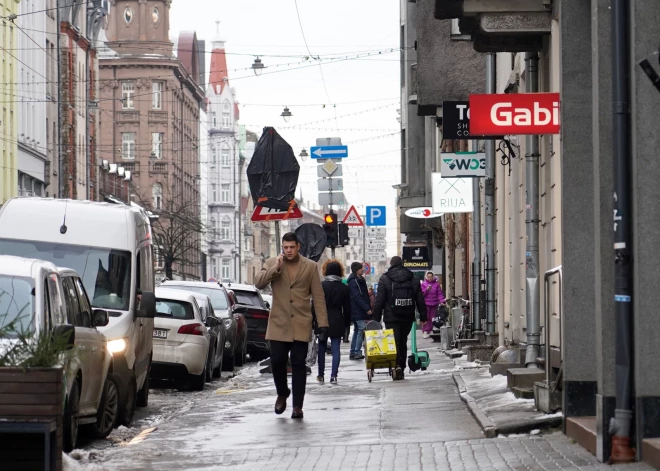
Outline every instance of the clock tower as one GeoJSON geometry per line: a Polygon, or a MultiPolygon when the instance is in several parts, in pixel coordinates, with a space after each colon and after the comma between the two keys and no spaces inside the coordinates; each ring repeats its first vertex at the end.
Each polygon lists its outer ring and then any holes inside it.
{"type": "Polygon", "coordinates": [[[171,0],[110,0],[111,5],[107,29],[108,47],[121,55],[146,55],[159,54],[171,56],[173,48],[169,38],[169,17],[171,0]]]}

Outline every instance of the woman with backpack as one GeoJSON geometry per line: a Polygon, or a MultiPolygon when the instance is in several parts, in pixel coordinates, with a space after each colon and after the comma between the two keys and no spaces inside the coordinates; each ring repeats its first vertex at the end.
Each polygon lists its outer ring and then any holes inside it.
{"type": "Polygon", "coordinates": [[[426,271],[425,278],[421,285],[422,291],[424,297],[428,315],[428,320],[422,326],[423,338],[427,339],[433,331],[433,318],[439,306],[440,305],[446,302],[444,295],[437,278],[432,271],[426,271]]]}
{"type": "MultiPolygon", "coordinates": [[[[340,346],[345,330],[351,324],[351,300],[348,286],[341,281],[345,271],[343,265],[337,259],[327,259],[322,266],[322,272],[325,277],[322,286],[325,296],[329,325],[328,336],[331,342],[332,360],[332,365],[330,383],[336,383],[340,361],[340,346]]],[[[326,341],[319,342],[318,357],[318,371],[317,382],[324,383],[325,359],[327,346],[326,341]]]]}

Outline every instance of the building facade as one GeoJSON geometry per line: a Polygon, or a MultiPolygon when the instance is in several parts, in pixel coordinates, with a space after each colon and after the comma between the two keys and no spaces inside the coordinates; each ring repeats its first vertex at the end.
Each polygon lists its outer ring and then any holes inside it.
{"type": "Polygon", "coordinates": [[[18,194],[25,196],[46,196],[46,188],[50,183],[50,151],[47,136],[48,122],[47,107],[53,98],[48,91],[53,90],[52,83],[53,78],[51,70],[57,59],[51,55],[55,52],[49,50],[50,40],[46,44],[47,21],[56,12],[43,10],[42,6],[29,1],[20,4],[18,17],[15,22],[18,38],[18,79],[17,83],[18,119],[18,194]]]}
{"type": "Polygon", "coordinates": [[[203,71],[199,63],[199,45],[195,32],[183,32],[178,39],[176,56],[169,38],[170,0],[146,2],[136,1],[111,3],[108,21],[107,42],[100,59],[100,146],[107,161],[130,173],[131,185],[130,198],[160,216],[153,224],[154,236],[158,241],[155,260],[168,278],[199,278],[202,274],[201,237],[204,230],[200,220],[199,163],[200,108],[204,108],[203,71]]]}
{"type": "Polygon", "coordinates": [[[0,5],[0,12],[2,16],[2,33],[0,37],[0,46],[3,50],[3,62],[0,71],[0,80],[3,84],[0,94],[3,103],[2,112],[0,116],[0,133],[4,136],[0,142],[0,204],[18,194],[18,115],[19,103],[16,99],[18,88],[16,84],[18,76],[18,62],[14,54],[8,54],[6,50],[13,51],[17,48],[17,33],[15,25],[6,17],[18,14],[19,4],[16,0],[1,0],[0,5]]]}
{"type": "Polygon", "coordinates": [[[230,87],[224,41],[218,32],[211,45],[211,58],[207,91],[208,104],[207,139],[208,176],[209,187],[208,191],[209,243],[210,275],[217,280],[239,282],[242,275],[241,247],[244,239],[241,229],[241,181],[245,168],[245,158],[241,155],[237,138],[239,113],[234,89],[230,87]]]}

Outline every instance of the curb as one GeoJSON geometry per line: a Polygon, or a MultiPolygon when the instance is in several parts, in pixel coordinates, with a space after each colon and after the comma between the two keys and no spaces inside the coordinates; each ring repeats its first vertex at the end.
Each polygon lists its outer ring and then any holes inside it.
{"type": "Polygon", "coordinates": [[[497,428],[493,423],[479,407],[474,399],[467,393],[467,389],[465,383],[460,374],[452,373],[452,377],[459,391],[459,395],[462,401],[467,405],[469,410],[481,428],[487,438],[492,438],[496,437],[498,432],[497,428]]]}

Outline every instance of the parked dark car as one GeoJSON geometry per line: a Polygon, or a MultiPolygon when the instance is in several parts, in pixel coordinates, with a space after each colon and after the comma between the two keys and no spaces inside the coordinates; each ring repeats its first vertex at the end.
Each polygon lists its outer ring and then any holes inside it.
{"type": "Polygon", "coordinates": [[[245,364],[247,353],[247,348],[248,332],[249,330],[245,315],[247,311],[247,307],[239,304],[233,291],[227,287],[227,292],[230,304],[230,308],[234,314],[237,322],[237,335],[241,338],[245,339],[239,347],[237,344],[236,353],[236,362],[239,366],[245,364]]]}
{"type": "Polygon", "coordinates": [[[267,340],[265,339],[270,311],[270,306],[263,299],[260,293],[255,286],[250,285],[230,283],[225,286],[233,293],[236,299],[237,306],[245,308],[245,312],[242,314],[246,317],[248,331],[247,342],[247,351],[252,361],[259,361],[269,356],[269,348],[267,340]]]}
{"type": "Polygon", "coordinates": [[[245,354],[247,342],[247,334],[244,317],[240,312],[236,312],[234,305],[230,300],[227,290],[220,283],[214,282],[180,281],[172,280],[163,281],[160,286],[166,287],[170,289],[177,289],[189,291],[206,295],[210,297],[214,312],[216,317],[222,320],[225,328],[225,338],[222,369],[225,371],[233,371],[235,365],[242,366],[245,360],[245,354]]]}

